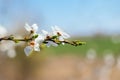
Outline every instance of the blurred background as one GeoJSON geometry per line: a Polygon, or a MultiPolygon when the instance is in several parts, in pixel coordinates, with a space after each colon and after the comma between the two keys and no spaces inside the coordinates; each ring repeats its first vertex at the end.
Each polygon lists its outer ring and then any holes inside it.
{"type": "MultiPolygon", "coordinates": [[[[39,25],[39,30],[44,29],[51,32],[51,26],[57,25],[66,32],[72,36],[69,40],[79,40],[84,41],[88,44],[82,46],[76,47],[69,45],[63,45],[56,47],[45,48],[38,52],[33,52],[32,56],[26,57],[24,51],[25,44],[21,42],[20,44],[16,44],[10,41],[6,42],[4,41],[0,43],[0,80],[120,80],[120,47],[119,49],[120,41],[120,4],[120,0],[0,0],[0,25],[7,29],[7,34],[12,34],[19,38],[27,34],[24,28],[25,23],[29,23],[31,25],[35,23],[39,25]]],[[[0,32],[4,30],[0,27],[0,32]]],[[[0,34],[0,37],[3,37],[1,33],[0,34]]]]}

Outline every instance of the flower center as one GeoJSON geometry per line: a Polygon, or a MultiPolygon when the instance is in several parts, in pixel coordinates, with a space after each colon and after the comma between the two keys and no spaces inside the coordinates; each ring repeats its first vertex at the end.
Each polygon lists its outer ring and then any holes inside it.
{"type": "Polygon", "coordinates": [[[34,46],[35,44],[34,40],[33,42],[32,40],[30,43],[31,46],[34,46]]]}
{"type": "Polygon", "coordinates": [[[46,39],[50,39],[50,36],[46,36],[46,39]]]}
{"type": "Polygon", "coordinates": [[[34,30],[31,30],[30,33],[34,33],[34,30]]]}
{"type": "Polygon", "coordinates": [[[58,36],[62,36],[61,35],[58,31],[57,34],[58,36]]]}

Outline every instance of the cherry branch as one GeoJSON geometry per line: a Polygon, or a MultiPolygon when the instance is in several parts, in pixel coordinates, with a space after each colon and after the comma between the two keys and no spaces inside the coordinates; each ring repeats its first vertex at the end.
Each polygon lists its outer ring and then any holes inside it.
{"type": "MultiPolygon", "coordinates": [[[[49,37],[49,39],[46,39],[42,42],[46,44],[47,43],[49,43],[46,41],[51,41],[59,45],[62,43],[71,44],[69,45],[77,46],[86,44],[86,42],[80,42],[79,40],[71,41],[71,42],[67,40],[61,41],[57,41],[52,38],[49,37]]],[[[27,42],[34,40],[33,36],[32,38],[26,38],[26,37],[22,39],[18,39],[13,37],[14,36],[9,36],[11,37],[6,37],[0,38],[0,41],[6,40],[10,41],[14,41],[16,43],[21,41],[24,42],[22,41],[27,42]]]]}
{"type": "Polygon", "coordinates": [[[20,39],[18,38],[16,38],[12,35],[5,37],[0,38],[0,41],[6,40],[7,41],[15,41],[13,42],[18,43],[22,41],[23,42],[27,42],[28,44],[24,49],[25,54],[28,56],[30,55],[30,54],[33,50],[36,51],[40,51],[40,47],[43,43],[44,44],[48,47],[53,46],[57,46],[63,44],[61,45],[68,44],[74,46],[78,46],[86,44],[85,42],[82,42],[78,40],[70,41],[66,39],[70,38],[71,37],[57,26],[51,27],[52,29],[52,33],[50,33],[44,30],[43,29],[41,34],[38,34],[37,32],[38,28],[37,24],[32,24],[34,25],[30,26],[27,24],[26,23],[25,28],[29,33],[30,34],[20,39]]]}

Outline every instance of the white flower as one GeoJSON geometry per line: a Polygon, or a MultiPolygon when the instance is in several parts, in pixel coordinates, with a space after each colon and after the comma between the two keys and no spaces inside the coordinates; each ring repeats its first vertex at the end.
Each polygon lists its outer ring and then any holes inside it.
{"type": "Polygon", "coordinates": [[[58,45],[58,44],[52,41],[45,41],[49,43],[45,44],[48,46],[46,47],[50,47],[51,45],[57,47],[58,45]]]}
{"type": "MultiPolygon", "coordinates": [[[[15,43],[11,41],[1,41],[0,47],[0,51],[4,52],[4,54],[5,52],[7,56],[11,58],[14,58],[16,55],[15,47],[15,43]]],[[[6,28],[0,25],[0,38],[3,37],[7,36],[7,32],[6,28]]]]}
{"type": "Polygon", "coordinates": [[[32,46],[26,46],[24,49],[24,51],[26,55],[27,56],[31,55],[30,54],[33,50],[32,46]]]}
{"type": "Polygon", "coordinates": [[[25,47],[24,51],[26,55],[27,56],[31,55],[30,54],[33,50],[36,51],[40,51],[40,48],[39,47],[42,42],[43,40],[44,42],[44,40],[43,36],[42,36],[38,34],[38,37],[33,41],[31,41],[29,46],[25,47]]]}
{"type": "Polygon", "coordinates": [[[32,26],[29,26],[26,22],[25,26],[24,26],[27,31],[30,32],[36,33],[38,31],[38,27],[37,24],[33,24],[32,26]]]}
{"type": "Polygon", "coordinates": [[[53,35],[58,35],[60,37],[58,38],[60,41],[64,41],[64,39],[66,39],[70,38],[70,35],[69,35],[57,26],[53,26],[55,27],[51,27],[53,32],[53,35]]]}
{"type": "Polygon", "coordinates": [[[30,54],[33,50],[36,51],[40,51],[39,44],[34,41],[31,41],[29,46],[26,46],[24,49],[24,51],[26,55],[27,56],[31,55],[30,54]]]}
{"type": "Polygon", "coordinates": [[[38,36],[35,40],[35,42],[40,44],[41,43],[44,41],[44,36],[39,34],[37,34],[38,36]]]}
{"type": "Polygon", "coordinates": [[[45,39],[52,36],[51,33],[50,33],[45,30],[41,30],[44,38],[45,39]]]}
{"type": "Polygon", "coordinates": [[[10,49],[7,53],[8,57],[13,58],[16,56],[16,52],[14,48],[12,49],[10,49]]]}
{"type": "Polygon", "coordinates": [[[43,34],[45,40],[48,35],[49,37],[49,33],[47,31],[43,30],[41,30],[43,34]]]}
{"type": "Polygon", "coordinates": [[[5,37],[7,35],[7,31],[5,27],[4,29],[4,27],[0,25],[0,37],[5,37]]]}
{"type": "Polygon", "coordinates": [[[11,41],[5,42],[7,41],[1,41],[0,47],[0,51],[5,52],[6,52],[7,56],[11,58],[14,58],[16,55],[15,47],[15,43],[11,41]]]}
{"type": "Polygon", "coordinates": [[[63,36],[59,36],[58,38],[60,41],[64,41],[64,40],[63,36]]]}

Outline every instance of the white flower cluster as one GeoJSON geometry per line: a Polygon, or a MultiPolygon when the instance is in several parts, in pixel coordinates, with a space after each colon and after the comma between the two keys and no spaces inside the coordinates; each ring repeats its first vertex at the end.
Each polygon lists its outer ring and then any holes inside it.
{"type": "Polygon", "coordinates": [[[19,35],[15,36],[17,35],[12,36],[14,35],[8,35],[7,36],[8,32],[4,27],[0,26],[0,51],[7,53],[8,56],[12,58],[14,58],[16,55],[16,51],[15,49],[16,45],[17,45],[21,46],[22,44],[23,43],[18,44],[14,44],[16,43],[20,43],[18,42],[22,41],[27,43],[27,45],[24,49],[25,55],[28,56],[30,55],[32,51],[38,51],[42,50],[40,49],[42,45],[44,45],[48,47],[52,46],[56,46],[55,47],[61,44],[64,45],[65,43],[73,46],[77,46],[85,44],[85,42],[82,42],[78,40],[71,41],[65,40],[71,37],[69,36],[71,35],[69,35],[57,26],[53,26],[51,27],[52,31],[53,32],[47,32],[46,30],[42,30],[39,32],[38,33],[38,28],[37,24],[34,24],[30,26],[31,25],[25,24],[25,26],[24,26],[26,30],[29,34],[30,35],[25,35],[27,36],[23,37],[19,35]]]}
{"type": "Polygon", "coordinates": [[[32,51],[40,51],[40,47],[43,43],[44,44],[48,47],[53,46],[58,46],[58,44],[64,44],[62,45],[66,44],[64,42],[66,38],[67,40],[70,36],[62,30],[57,26],[53,26],[51,27],[52,31],[53,32],[48,32],[44,30],[40,30],[42,31],[38,33],[38,28],[37,24],[34,24],[31,26],[27,24],[24,25],[26,26],[24,26],[26,30],[31,35],[26,36],[22,39],[17,39],[13,37],[15,36],[10,36],[6,35],[9,33],[7,33],[8,31],[2,26],[0,26],[0,51],[7,53],[8,56],[12,58],[16,56],[15,45],[16,42],[23,41],[27,42],[28,44],[24,49],[24,51],[27,57],[28,56],[30,55],[32,51]],[[3,40],[10,40],[6,42],[6,41],[3,40]]]}
{"type": "Polygon", "coordinates": [[[54,37],[56,37],[57,40],[62,42],[62,44],[64,44],[64,40],[69,38],[70,36],[57,26],[52,26],[51,29],[52,27],[52,32],[50,33],[44,30],[40,30],[42,31],[39,33],[38,32],[38,28],[37,24],[34,24],[31,26],[27,24],[25,24],[25,28],[30,34],[31,32],[31,36],[36,38],[32,39],[34,40],[29,41],[27,46],[24,48],[24,53],[25,51],[26,56],[29,56],[33,50],[36,51],[40,51],[40,46],[43,42],[44,44],[44,40],[47,47],[53,46],[57,46],[59,45],[55,42],[51,40],[49,40],[49,38],[54,37]]]}
{"type": "MultiPolygon", "coordinates": [[[[10,42],[2,41],[0,43],[0,50],[1,52],[5,52],[7,55],[8,56],[11,58],[14,58],[16,55],[15,47],[15,43],[13,42],[12,42],[8,41],[10,42]]],[[[0,25],[0,38],[7,36],[8,32],[6,28],[4,26],[0,25]]]]}

